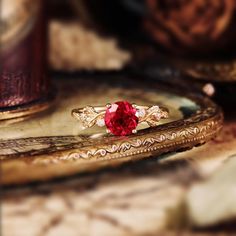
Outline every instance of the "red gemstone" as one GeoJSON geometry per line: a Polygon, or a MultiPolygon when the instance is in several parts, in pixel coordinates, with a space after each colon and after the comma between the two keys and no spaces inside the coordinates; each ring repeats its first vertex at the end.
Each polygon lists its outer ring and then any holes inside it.
{"type": "Polygon", "coordinates": [[[119,136],[123,136],[127,135],[132,134],[132,131],[135,130],[138,124],[138,117],[134,114],[136,114],[136,108],[133,107],[129,102],[125,101],[120,101],[113,104],[108,108],[107,108],[105,116],[105,123],[109,131],[113,134],[119,136]]]}

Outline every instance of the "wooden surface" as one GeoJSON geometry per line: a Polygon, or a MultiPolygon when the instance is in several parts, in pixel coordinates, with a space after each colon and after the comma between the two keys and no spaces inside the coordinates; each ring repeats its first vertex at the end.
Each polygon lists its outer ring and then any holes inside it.
{"type": "MultiPolygon", "coordinates": [[[[186,233],[178,235],[234,235],[235,229],[222,227],[209,229],[207,223],[201,231],[197,221],[189,222],[192,216],[183,207],[180,212],[179,207],[185,200],[188,195],[197,184],[205,183],[215,175],[231,160],[236,159],[236,121],[227,121],[219,137],[210,143],[183,153],[177,154],[160,162],[154,161],[144,161],[117,169],[104,171],[96,174],[81,176],[61,181],[57,181],[41,185],[35,185],[18,188],[9,188],[4,191],[2,202],[2,225],[3,235],[12,236],[40,236],[65,235],[69,236],[78,235],[120,235],[176,235],[174,228],[178,227],[186,233]]],[[[227,212],[222,217],[218,216],[211,225],[215,226],[227,220],[227,212]]],[[[227,189],[227,195],[236,188],[232,184],[232,188],[227,189]]],[[[203,201],[209,197],[206,192],[202,197],[203,201]]],[[[225,184],[219,181],[218,186],[225,184]]],[[[213,205],[217,209],[217,202],[213,205]]],[[[211,212],[211,209],[204,209],[211,212]]],[[[229,220],[233,220],[232,215],[229,220]]],[[[232,208],[236,207],[233,203],[232,208]]]]}

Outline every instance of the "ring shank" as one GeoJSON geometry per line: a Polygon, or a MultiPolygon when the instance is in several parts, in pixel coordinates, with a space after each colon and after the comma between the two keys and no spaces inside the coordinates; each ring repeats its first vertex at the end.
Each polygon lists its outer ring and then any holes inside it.
{"type": "MultiPolygon", "coordinates": [[[[107,108],[108,109],[113,105],[109,104],[105,105],[107,106],[88,106],[81,108],[74,109],[72,110],[71,115],[78,120],[80,120],[84,125],[84,127],[90,127],[97,123],[97,119],[98,120],[104,119],[107,108]]],[[[169,112],[167,108],[156,105],[148,106],[144,106],[133,104],[133,108],[135,108],[137,112],[136,116],[138,117],[138,123],[146,122],[147,123],[151,126],[156,126],[160,119],[164,119],[168,118],[169,112]]]]}
{"type": "MultiPolygon", "coordinates": [[[[86,107],[90,107],[92,108],[97,112],[104,112],[106,111],[108,106],[88,106],[86,107]]],[[[144,109],[146,110],[150,108],[152,106],[136,105],[135,104],[135,108],[139,110],[140,109],[144,109]]],[[[85,107],[80,108],[74,109],[72,111],[72,115],[74,113],[81,113],[83,112],[85,107]]],[[[159,106],[160,110],[161,110],[165,112],[169,112],[167,108],[165,107],[159,106]]]]}

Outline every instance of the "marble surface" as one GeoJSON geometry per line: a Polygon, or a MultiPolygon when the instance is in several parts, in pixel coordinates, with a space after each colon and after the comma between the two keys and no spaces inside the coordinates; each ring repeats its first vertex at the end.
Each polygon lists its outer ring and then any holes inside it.
{"type": "MultiPolygon", "coordinates": [[[[116,169],[105,171],[91,175],[80,176],[65,180],[51,182],[38,185],[33,185],[16,188],[9,188],[5,189],[2,201],[2,217],[3,235],[16,236],[40,235],[38,236],[66,235],[70,236],[77,235],[90,236],[105,235],[176,235],[173,226],[178,220],[181,227],[178,231],[186,232],[180,235],[234,235],[232,231],[228,232],[226,228],[220,228],[216,230],[206,229],[199,232],[192,231],[186,220],[182,215],[187,213],[182,209],[181,213],[176,210],[197,184],[204,183],[213,176],[227,164],[229,160],[235,159],[236,151],[236,138],[235,134],[236,122],[227,122],[218,138],[203,146],[183,153],[176,154],[160,162],[154,161],[144,161],[116,169]]],[[[212,225],[225,221],[225,215],[221,216],[217,215],[212,225]]],[[[221,180],[214,185],[224,185],[221,180]]],[[[206,192],[202,200],[209,198],[206,192]]],[[[226,191],[235,191],[233,187],[226,191]]],[[[216,203],[213,208],[218,208],[216,203]]]]}

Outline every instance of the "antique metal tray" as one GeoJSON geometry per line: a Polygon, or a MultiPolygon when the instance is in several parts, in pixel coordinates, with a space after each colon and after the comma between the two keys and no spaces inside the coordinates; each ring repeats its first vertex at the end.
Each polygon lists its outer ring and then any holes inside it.
{"type": "Polygon", "coordinates": [[[236,81],[236,61],[234,58],[230,58],[226,59],[227,58],[219,59],[220,58],[214,59],[208,59],[210,58],[204,59],[182,58],[174,57],[176,56],[168,57],[163,54],[159,54],[159,56],[163,62],[164,59],[166,63],[173,66],[184,74],[189,75],[191,79],[192,78],[199,80],[207,81],[211,82],[232,83],[236,81]]]}
{"type": "Polygon", "coordinates": [[[2,183],[6,185],[19,184],[37,181],[44,181],[55,178],[69,176],[80,173],[91,172],[106,167],[113,167],[120,164],[150,157],[163,158],[162,154],[178,151],[182,151],[204,143],[214,137],[222,127],[223,116],[220,108],[202,94],[191,90],[189,86],[180,82],[168,81],[158,81],[136,76],[112,75],[104,76],[86,76],[82,78],[55,78],[54,82],[58,90],[58,97],[53,107],[46,112],[21,120],[10,120],[0,123],[0,155],[2,170],[2,183]],[[103,128],[94,128],[87,130],[82,130],[81,125],[70,116],[71,109],[87,105],[101,105],[120,100],[126,100],[139,104],[158,104],[168,107],[170,114],[170,119],[164,121],[159,127],[151,128],[140,126],[138,133],[127,137],[116,137],[106,134],[103,128]]]}
{"type": "Polygon", "coordinates": [[[176,60],[176,61],[172,63],[175,65],[182,71],[188,75],[196,79],[205,80],[213,82],[223,82],[227,83],[234,82],[236,81],[236,61],[234,60],[222,61],[217,61],[213,62],[209,61],[196,61],[190,60],[180,61],[176,60]]]}

